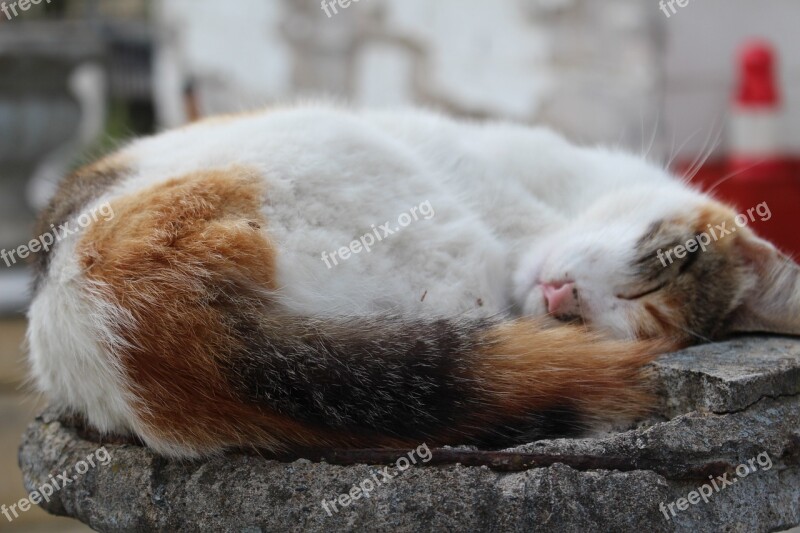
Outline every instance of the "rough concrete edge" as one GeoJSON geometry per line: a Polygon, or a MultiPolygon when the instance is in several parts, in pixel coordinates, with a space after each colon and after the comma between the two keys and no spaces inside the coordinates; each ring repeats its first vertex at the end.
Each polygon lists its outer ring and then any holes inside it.
{"type": "MultiPolygon", "coordinates": [[[[620,531],[634,531],[643,522],[655,531],[716,531],[718,522],[730,525],[730,531],[781,530],[800,524],[800,504],[791,509],[791,501],[800,502],[800,451],[789,457],[784,451],[793,443],[800,450],[800,428],[794,432],[786,431],[774,442],[746,442],[741,449],[727,450],[730,458],[745,458],[756,449],[767,447],[776,458],[773,469],[716,495],[711,503],[691,508],[667,522],[658,512],[658,502],[673,502],[703,484],[698,481],[670,481],[653,472],[578,471],[562,465],[503,474],[485,468],[454,465],[413,469],[396,484],[364,504],[328,518],[321,510],[320,501],[334,497],[370,475],[368,465],[344,467],[302,460],[286,463],[235,454],[198,463],[178,463],[159,458],[146,449],[129,445],[108,445],[114,461],[107,469],[95,469],[62,491],[44,508],[51,513],[75,517],[102,531],[191,530],[198,527],[231,527],[230,520],[237,520],[237,527],[250,528],[324,531],[329,529],[419,531],[423,524],[440,527],[468,527],[482,531],[521,531],[541,522],[541,517],[548,516],[555,530],[599,523],[620,531]],[[276,511],[276,517],[265,518],[253,509],[253,499],[276,511]],[[134,475],[122,484],[113,476],[125,470],[134,475]],[[301,497],[286,488],[298,485],[304,487],[301,497]],[[139,509],[141,514],[119,512],[131,508],[139,509]],[[584,514],[568,516],[577,506],[584,514]]],[[[52,414],[46,414],[30,426],[19,454],[28,490],[45,481],[50,471],[62,471],[95,450],[99,444],[81,439],[74,430],[63,426],[52,414]]],[[[770,400],[752,410],[757,412],[726,415],[703,414],[706,420],[736,417],[720,424],[752,428],[753,419],[770,415],[780,420],[793,411],[800,412],[800,399],[770,400]]],[[[674,421],[672,431],[685,433],[697,424],[697,414],[674,421]]],[[[706,457],[719,457],[723,450],[712,448],[705,452],[706,457]]],[[[568,441],[549,441],[551,446],[576,445],[568,441]]],[[[585,446],[597,445],[585,439],[585,446]]]]}

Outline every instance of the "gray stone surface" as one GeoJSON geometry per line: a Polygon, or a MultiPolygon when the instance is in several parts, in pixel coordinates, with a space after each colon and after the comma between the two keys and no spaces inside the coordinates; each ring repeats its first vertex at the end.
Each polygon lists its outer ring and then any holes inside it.
{"type": "MultiPolygon", "coordinates": [[[[800,340],[763,337],[702,346],[663,357],[654,366],[663,396],[659,414],[631,429],[586,438],[542,441],[494,454],[467,449],[433,450],[433,459],[427,465],[414,466],[329,517],[321,504],[351,490],[383,469],[383,460],[344,465],[352,456],[329,457],[335,464],[298,459],[280,461],[236,453],[190,464],[163,459],[134,444],[106,444],[112,462],[92,469],[59,491],[44,508],[52,513],[74,517],[101,531],[496,531],[657,531],[727,532],[782,531],[800,524],[800,340]],[[726,477],[731,483],[708,497],[682,511],[673,503],[710,481],[708,477],[726,477]],[[751,472],[737,477],[736,467],[755,458],[751,472]],[[672,504],[676,514],[667,519],[658,504],[672,504]]],[[[48,410],[29,427],[20,450],[20,462],[28,490],[34,490],[55,473],[71,468],[99,447],[48,410]]]]}

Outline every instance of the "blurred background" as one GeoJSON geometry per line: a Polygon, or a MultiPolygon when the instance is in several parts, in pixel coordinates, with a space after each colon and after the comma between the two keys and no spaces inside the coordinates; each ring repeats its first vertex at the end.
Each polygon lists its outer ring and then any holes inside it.
{"type": "MultiPolygon", "coordinates": [[[[31,240],[35,213],[47,203],[62,175],[133,137],[184,124],[212,114],[318,98],[366,106],[424,105],[469,118],[498,118],[553,126],[578,142],[619,145],[669,165],[732,202],[750,207],[768,199],[775,215],[772,226],[760,229],[789,253],[800,251],[793,229],[800,204],[800,53],[800,3],[795,0],[690,0],[685,7],[656,0],[336,0],[321,5],[319,0],[52,0],[6,0],[0,15],[0,250],[9,250],[31,240]]],[[[23,339],[29,282],[27,266],[0,262],[0,483],[0,503],[10,504],[25,496],[15,458],[19,436],[42,403],[26,389],[23,339]]],[[[83,531],[82,526],[32,510],[10,524],[0,515],[0,531],[83,531]]]]}

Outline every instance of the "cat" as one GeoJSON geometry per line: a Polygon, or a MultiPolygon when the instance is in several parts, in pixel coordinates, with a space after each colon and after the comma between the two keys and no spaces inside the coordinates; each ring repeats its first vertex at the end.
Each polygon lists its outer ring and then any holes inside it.
{"type": "Polygon", "coordinates": [[[718,224],[732,224],[736,213],[641,157],[600,147],[578,147],[548,129],[498,122],[468,123],[423,110],[354,111],[321,105],[306,105],[211,119],[134,142],[67,177],[41,218],[40,234],[106,206],[114,210],[38,253],[28,338],[32,374],[39,389],[65,411],[80,414],[98,431],[135,435],[159,454],[187,459],[245,447],[276,451],[326,447],[401,447],[421,442],[502,447],[547,437],[575,435],[598,424],[641,417],[649,407],[648,363],[663,351],[744,331],[800,334],[798,266],[746,227],[683,255],[676,247],[718,224]]]}

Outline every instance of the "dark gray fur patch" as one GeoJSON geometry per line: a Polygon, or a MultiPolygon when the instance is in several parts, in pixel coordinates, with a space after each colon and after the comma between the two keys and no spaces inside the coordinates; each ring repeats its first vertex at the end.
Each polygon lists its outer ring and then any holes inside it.
{"type": "MultiPolygon", "coordinates": [[[[58,228],[80,213],[83,208],[101,196],[128,174],[128,169],[121,167],[99,170],[93,167],[87,169],[80,169],[66,177],[60,184],[56,193],[48,205],[40,215],[35,234],[39,236],[53,232],[53,227],[58,228]]],[[[34,292],[35,294],[47,274],[51,256],[58,244],[57,242],[47,251],[43,250],[32,255],[32,263],[34,271],[34,292]]]]}
{"type": "Polygon", "coordinates": [[[244,344],[245,352],[236,355],[230,371],[238,391],[250,401],[265,405],[280,413],[305,422],[350,431],[376,431],[389,435],[424,438],[473,414],[483,403],[479,391],[482,378],[474,374],[474,359],[481,347],[480,334],[489,325],[484,321],[411,321],[388,317],[332,322],[324,325],[295,317],[288,318],[293,324],[287,328],[274,329],[247,321],[235,323],[233,327],[244,344]]]}
{"type": "Polygon", "coordinates": [[[571,435],[581,430],[580,413],[568,406],[512,417],[496,406],[497,399],[487,396],[486,381],[492,377],[476,374],[476,358],[481,357],[486,345],[483,334],[496,323],[490,320],[410,320],[397,317],[382,317],[324,322],[287,316],[258,322],[239,315],[232,327],[242,341],[244,349],[233,354],[226,370],[230,383],[245,402],[258,404],[305,423],[359,435],[379,434],[422,441],[456,428],[464,429],[463,443],[500,447],[541,438],[571,435]],[[477,415],[482,413],[486,427],[464,428],[477,415]]]}

